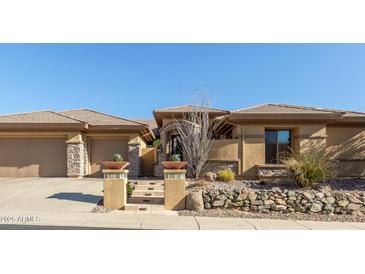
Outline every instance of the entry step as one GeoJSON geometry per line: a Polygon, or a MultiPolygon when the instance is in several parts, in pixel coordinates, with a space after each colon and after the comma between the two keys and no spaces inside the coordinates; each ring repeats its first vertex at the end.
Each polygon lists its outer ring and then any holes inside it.
{"type": "Polygon", "coordinates": [[[164,205],[158,205],[134,204],[127,204],[125,207],[125,211],[165,211],[165,209],[164,205]]]}
{"type": "Polygon", "coordinates": [[[131,204],[146,204],[163,205],[164,203],[164,197],[156,197],[150,196],[152,197],[131,197],[128,199],[128,203],[131,204]]]}
{"type": "Polygon", "coordinates": [[[164,186],[162,185],[141,185],[137,184],[135,187],[135,191],[156,191],[154,190],[164,191],[164,186]]]}
{"type": "Polygon", "coordinates": [[[148,198],[149,197],[164,197],[164,190],[148,190],[146,191],[134,190],[132,194],[132,197],[144,197],[148,198]]]}
{"type": "Polygon", "coordinates": [[[136,186],[152,186],[150,187],[155,186],[164,186],[164,181],[138,181],[136,184],[136,186]]]}

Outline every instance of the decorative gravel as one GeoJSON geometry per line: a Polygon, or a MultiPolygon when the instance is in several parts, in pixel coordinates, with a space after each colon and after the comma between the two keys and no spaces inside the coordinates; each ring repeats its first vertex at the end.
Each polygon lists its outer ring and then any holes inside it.
{"type": "MultiPolygon", "coordinates": [[[[295,190],[304,190],[298,187],[294,182],[272,182],[262,183],[256,180],[242,180],[244,181],[224,182],[211,182],[203,181],[193,182],[189,182],[187,188],[188,191],[193,192],[200,191],[206,189],[238,189],[261,190],[270,190],[274,187],[278,187],[282,189],[295,190]]],[[[365,179],[334,179],[317,185],[316,189],[322,189],[324,188],[328,190],[337,191],[349,192],[354,191],[365,191],[365,179]]]]}
{"type": "Polygon", "coordinates": [[[108,213],[114,210],[107,208],[106,208],[102,205],[104,204],[103,197],[97,204],[97,206],[92,209],[91,212],[92,213],[108,213]]]}
{"type": "Polygon", "coordinates": [[[99,206],[99,205],[95,207],[91,210],[91,213],[108,213],[114,210],[111,209],[105,208],[103,206],[99,206]]]}
{"type": "Polygon", "coordinates": [[[229,218],[236,218],[259,219],[269,219],[292,220],[306,220],[313,221],[336,222],[365,222],[365,216],[341,215],[334,215],[314,214],[310,214],[292,213],[286,214],[273,212],[269,214],[257,213],[246,212],[238,210],[232,209],[212,209],[208,210],[204,210],[199,212],[195,211],[191,211],[185,210],[178,212],[179,216],[189,216],[206,217],[229,218]]]}

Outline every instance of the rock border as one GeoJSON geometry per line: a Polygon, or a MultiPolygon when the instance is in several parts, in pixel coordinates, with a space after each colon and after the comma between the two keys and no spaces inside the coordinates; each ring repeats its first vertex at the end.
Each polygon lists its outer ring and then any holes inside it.
{"type": "Polygon", "coordinates": [[[313,213],[333,215],[334,214],[340,214],[363,215],[365,212],[365,192],[339,192],[320,190],[304,190],[302,191],[282,189],[275,187],[270,190],[259,190],[237,189],[230,190],[224,189],[207,189],[202,192],[202,197],[204,204],[204,209],[238,209],[246,212],[269,213],[275,212],[286,213],[313,213]]]}

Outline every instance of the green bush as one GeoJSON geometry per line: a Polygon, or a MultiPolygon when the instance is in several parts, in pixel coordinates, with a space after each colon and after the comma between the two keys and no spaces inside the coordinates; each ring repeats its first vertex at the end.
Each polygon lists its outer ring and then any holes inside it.
{"type": "Polygon", "coordinates": [[[153,147],[158,147],[162,144],[161,143],[160,139],[155,139],[153,142],[153,147]]]}
{"type": "Polygon", "coordinates": [[[123,157],[119,154],[118,155],[117,153],[112,156],[112,161],[115,162],[122,162],[123,161],[123,157]]]}
{"type": "Polygon", "coordinates": [[[227,182],[234,181],[235,177],[235,176],[234,172],[230,169],[224,169],[226,170],[222,170],[218,172],[217,173],[217,179],[218,181],[227,182]]]}
{"type": "Polygon", "coordinates": [[[285,164],[288,168],[297,183],[299,187],[313,187],[317,184],[326,180],[334,176],[335,172],[336,163],[328,158],[323,154],[311,150],[305,153],[299,154],[293,154],[282,161],[284,165],[285,164]]]}
{"type": "Polygon", "coordinates": [[[128,181],[127,186],[127,193],[129,196],[132,195],[132,194],[134,190],[130,183],[128,181]]]}

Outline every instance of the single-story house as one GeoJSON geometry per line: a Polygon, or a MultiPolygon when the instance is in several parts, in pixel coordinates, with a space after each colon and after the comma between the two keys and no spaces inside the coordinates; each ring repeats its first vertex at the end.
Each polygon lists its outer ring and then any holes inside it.
{"type": "Polygon", "coordinates": [[[130,161],[130,176],[135,177],[140,175],[140,152],[148,143],[153,141],[155,137],[149,126],[139,122],[121,118],[87,109],[79,109],[60,112],[44,111],[7,115],[0,116],[0,177],[81,177],[86,176],[101,177],[101,160],[111,160],[113,153],[120,153],[124,159],[130,161]]]}
{"type": "MultiPolygon", "coordinates": [[[[322,152],[339,162],[337,175],[341,177],[365,177],[365,113],[359,112],[317,108],[279,104],[265,104],[233,111],[228,111],[216,109],[202,109],[202,111],[208,111],[214,131],[214,139],[206,170],[215,171],[229,167],[239,176],[247,178],[257,178],[259,174],[276,175],[286,171],[280,164],[281,155],[289,150],[299,152],[303,152],[312,149],[322,152]]],[[[181,106],[179,107],[155,110],[154,114],[160,133],[161,146],[158,161],[155,170],[155,174],[161,176],[161,162],[168,159],[173,154],[182,154],[179,144],[179,140],[174,123],[194,108],[190,106],[181,106]]]]}
{"type": "MultiPolygon", "coordinates": [[[[131,177],[144,176],[162,176],[161,162],[169,159],[172,154],[183,154],[176,129],[176,120],[181,119],[194,108],[190,105],[154,110],[154,119],[126,119],[107,114],[85,109],[58,112],[44,111],[0,116],[0,177],[32,177],[36,176],[55,177],[67,176],[72,177],[101,177],[101,161],[110,159],[114,153],[120,153],[124,159],[131,163],[129,168],[131,177]],[[160,139],[160,146],[151,149],[151,145],[156,138],[160,139]]],[[[239,176],[247,178],[256,178],[261,171],[267,174],[279,174],[282,167],[280,163],[281,155],[289,150],[303,152],[313,148],[338,161],[338,177],[365,177],[365,113],[279,104],[264,104],[234,111],[209,108],[201,108],[201,111],[208,112],[214,135],[206,171],[216,171],[229,167],[239,176]]]]}

